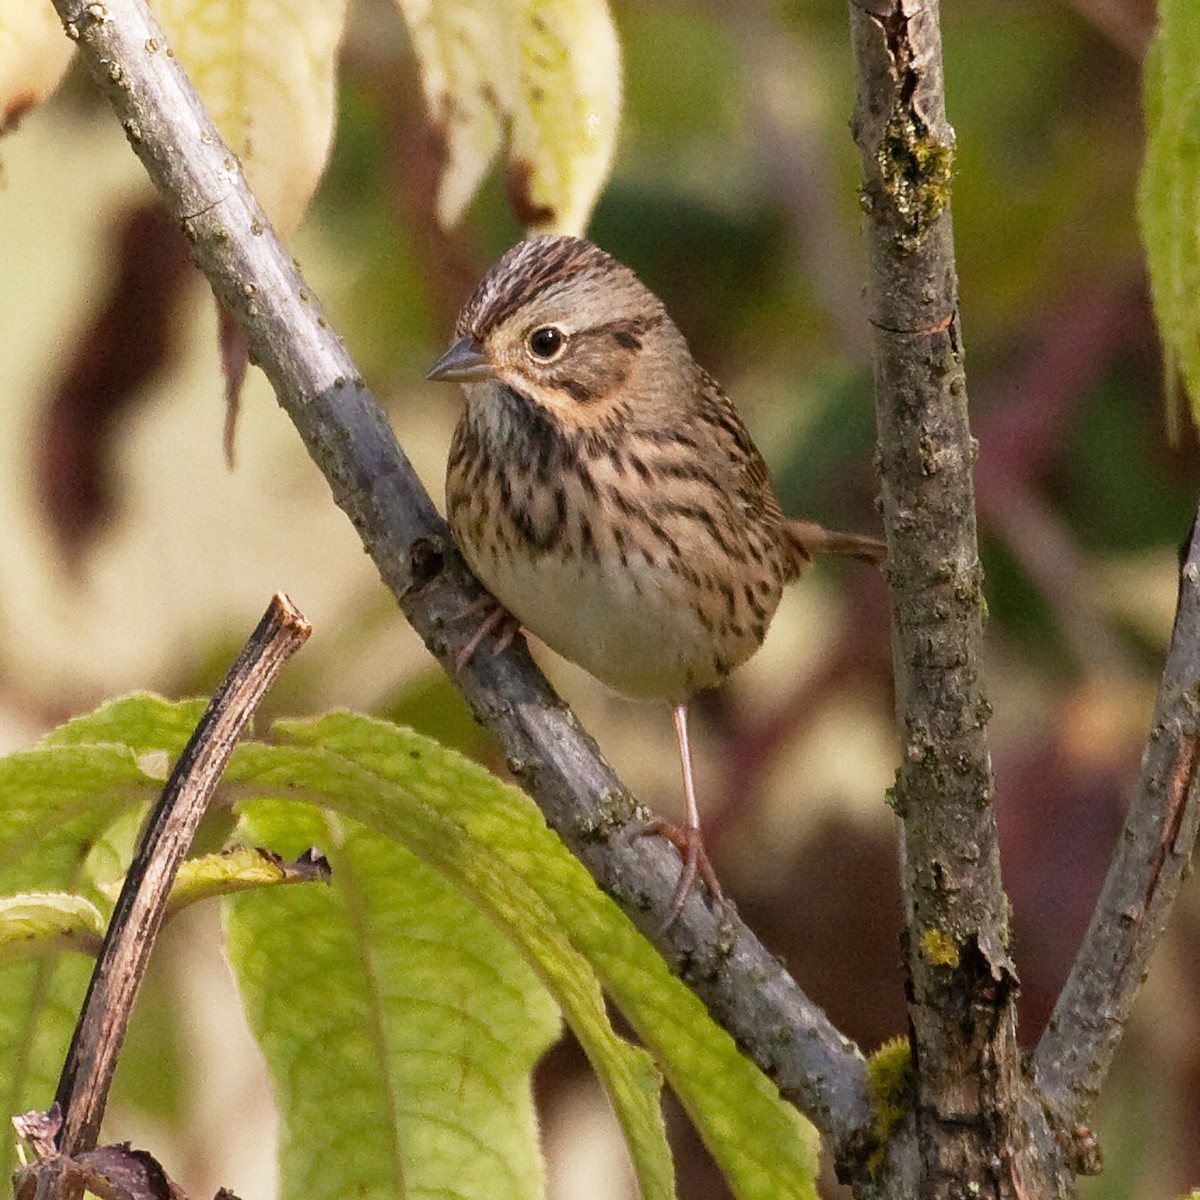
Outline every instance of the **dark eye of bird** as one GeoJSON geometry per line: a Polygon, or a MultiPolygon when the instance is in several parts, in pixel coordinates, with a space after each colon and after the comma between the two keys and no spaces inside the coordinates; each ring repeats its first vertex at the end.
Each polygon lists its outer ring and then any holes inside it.
{"type": "Polygon", "coordinates": [[[535,329],[528,337],[528,345],[530,350],[536,357],[548,360],[554,357],[561,349],[565,341],[564,333],[552,325],[535,329]]]}

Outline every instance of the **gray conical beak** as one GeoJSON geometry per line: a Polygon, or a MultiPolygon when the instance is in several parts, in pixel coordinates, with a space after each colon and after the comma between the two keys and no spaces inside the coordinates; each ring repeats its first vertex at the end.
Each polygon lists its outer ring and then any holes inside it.
{"type": "Polygon", "coordinates": [[[466,383],[494,378],[494,371],[491,364],[479,343],[472,336],[464,336],[455,341],[427,372],[426,379],[434,381],[466,383]]]}

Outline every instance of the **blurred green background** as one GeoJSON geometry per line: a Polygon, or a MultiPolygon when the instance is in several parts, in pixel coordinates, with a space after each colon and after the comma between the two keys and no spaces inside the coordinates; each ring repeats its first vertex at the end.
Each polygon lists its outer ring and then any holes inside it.
{"type": "MultiPolygon", "coordinates": [[[[1132,207],[1143,142],[1139,65],[1154,19],[1149,0],[961,0],[943,11],[948,109],[959,138],[954,206],[989,610],[988,667],[1006,882],[1013,900],[1024,1041],[1036,1039],[1088,918],[1134,776],[1172,617],[1176,555],[1196,505],[1196,438],[1167,439],[1159,353],[1132,207]]],[[[286,590],[315,624],[315,636],[269,700],[270,714],[353,706],[412,724],[499,766],[497,756],[394,607],[261,377],[250,374],[231,473],[221,456],[222,398],[213,303],[112,118],[77,69],[59,94],[4,138],[0,219],[0,750],[26,745],[51,724],[133,687],[180,695],[208,692],[276,589],[286,590]]],[[[626,112],[615,168],[589,232],[661,294],[701,360],[734,396],[771,465],[785,510],[846,528],[875,529],[869,342],[861,301],[857,154],[848,131],[853,89],[844,5],[628,0],[613,5],[625,53],[626,112]]],[[[710,847],[727,890],[805,987],[866,1050],[904,1029],[894,831],[883,797],[894,767],[886,593],[880,577],[858,566],[820,565],[787,597],[763,652],[720,691],[697,701],[693,734],[710,847]]],[[[343,49],[339,128],[329,172],[292,248],[436,499],[459,397],[422,381],[476,277],[520,232],[492,178],[458,229],[445,233],[431,217],[438,162],[402,24],[385,0],[356,3],[343,49]]],[[[190,1193],[271,1194],[273,1133],[268,1086],[226,981],[213,914],[191,913],[168,932],[135,1027],[109,1132],[150,1144],[190,1193]]],[[[1092,1200],[1177,1196],[1200,1179],[1200,897],[1188,886],[1095,1119],[1108,1166],[1083,1192],[1092,1200]]],[[[577,1052],[566,1042],[547,1058],[538,1081],[555,1198],[628,1195],[618,1134],[577,1052]]],[[[544,651],[539,657],[637,793],[658,811],[677,813],[680,787],[668,713],[621,699],[544,651]]],[[[722,1185],[676,1114],[681,1196],[722,1197],[722,1185]]]]}

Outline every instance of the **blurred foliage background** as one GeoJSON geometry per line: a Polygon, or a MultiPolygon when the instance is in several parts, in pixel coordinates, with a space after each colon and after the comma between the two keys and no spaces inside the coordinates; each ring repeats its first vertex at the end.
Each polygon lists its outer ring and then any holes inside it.
{"type": "MultiPolygon", "coordinates": [[[[948,108],[959,137],[954,203],[988,603],[988,668],[1006,883],[1013,901],[1023,1040],[1035,1041],[1086,923],[1138,764],[1174,607],[1176,554],[1194,513],[1198,448],[1190,430],[1174,445],[1166,438],[1160,361],[1133,212],[1143,142],[1139,66],[1154,20],[1152,0],[960,0],[943,8],[948,108]]],[[[180,695],[208,692],[275,589],[286,589],[315,624],[315,636],[268,703],[274,714],[352,706],[414,725],[500,768],[500,760],[396,610],[260,376],[251,373],[230,472],[221,450],[222,396],[213,302],[107,109],[77,69],[57,96],[4,137],[0,212],[0,750],[28,744],[53,723],[133,687],[180,695]]],[[[615,169],[589,232],[661,294],[701,361],[728,386],[771,464],[785,510],[847,528],[874,529],[871,382],[857,200],[858,161],[848,130],[853,91],[844,7],[807,0],[615,0],[625,62],[625,116],[615,169]]],[[[894,826],[883,797],[894,767],[887,604],[882,578],[860,567],[819,565],[787,598],[762,654],[696,708],[694,739],[710,848],[729,894],[806,988],[865,1050],[904,1029],[894,826]]],[[[436,498],[459,397],[422,381],[476,277],[521,232],[494,177],[452,233],[432,219],[438,159],[401,22],[385,0],[358,0],[342,52],[338,132],[328,174],[292,248],[436,498]]],[[[168,932],[136,1022],[109,1131],[150,1143],[188,1191],[270,1195],[274,1149],[269,1089],[226,979],[213,914],[190,913],[168,932]]],[[[1090,1200],[1175,1196],[1200,1181],[1200,896],[1187,888],[1095,1118],[1107,1169],[1083,1188],[1090,1200]]],[[[546,1059],[537,1079],[555,1197],[622,1197],[627,1186],[617,1132],[577,1050],[564,1042],[546,1059]]],[[[669,715],[615,696],[545,652],[540,659],[638,795],[665,814],[681,804],[669,715]]],[[[678,1118],[679,1194],[719,1198],[723,1185],[678,1118]]]]}

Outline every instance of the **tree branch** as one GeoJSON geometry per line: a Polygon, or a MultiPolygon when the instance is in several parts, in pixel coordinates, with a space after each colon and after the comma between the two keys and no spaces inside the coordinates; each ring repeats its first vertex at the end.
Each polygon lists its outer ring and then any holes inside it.
{"type": "Polygon", "coordinates": [[[910,999],[917,1096],[912,1122],[917,1163],[905,1158],[906,1136],[895,1139],[889,1160],[893,1178],[919,1196],[1058,1196],[1073,1192],[1072,1174],[1096,1169],[1094,1147],[1082,1122],[1105,1074],[1190,858],[1200,819],[1200,542],[1194,532],[1182,574],[1176,623],[1140,785],[1087,936],[1029,1072],[1022,1068],[1015,1035],[1016,978],[1007,952],[1008,928],[992,805],[993,785],[985,729],[990,711],[979,678],[982,608],[971,479],[975,446],[968,430],[948,200],[953,133],[945,121],[936,0],[851,0],[851,19],[859,84],[856,136],[863,158],[871,267],[869,302],[876,340],[877,419],[885,522],[889,538],[898,719],[903,759],[893,798],[901,820],[910,999]]]}
{"type": "Polygon", "coordinates": [[[64,1064],[55,1099],[63,1121],[57,1135],[57,1151],[70,1159],[95,1146],[121,1046],[155,940],[162,925],[172,884],[243,728],[286,661],[307,640],[312,628],[286,597],[277,594],[218,689],[179,758],[145,826],[113,912],[64,1064]]]}
{"type": "Polygon", "coordinates": [[[851,0],[850,13],[858,92],[854,128],[864,170],[863,204],[870,261],[867,304],[873,329],[879,465],[888,544],[897,717],[902,757],[892,799],[903,826],[901,850],[910,1018],[916,1074],[916,1131],[924,1196],[1011,1195],[1021,1153],[1020,1074],[1015,1015],[1016,976],[1008,954],[1007,902],[1002,887],[986,726],[990,713],[981,678],[982,598],[972,482],[976,446],[968,425],[949,199],[955,136],[945,116],[937,0],[851,0]]]}
{"type": "Polygon", "coordinates": [[[476,654],[468,670],[455,671],[454,658],[469,632],[453,618],[479,592],[381,412],[248,189],[235,158],[220,138],[142,0],[112,0],[84,6],[77,0],[53,1],[159,191],[189,238],[194,259],[247,338],[252,361],[259,363],[403,611],[506,752],[510,766],[557,832],[701,997],[714,1017],[816,1125],[843,1164],[858,1161],[868,1138],[871,1118],[863,1060],[727,905],[714,911],[696,894],[666,935],[657,933],[678,877],[679,859],[662,839],[629,837],[629,825],[641,812],[569,710],[555,696],[520,644],[500,655],[476,654]]]}
{"type": "Polygon", "coordinates": [[[1138,784],[1113,859],[1081,948],[1032,1061],[1036,1080],[1060,1124],[1067,1129],[1084,1123],[1111,1061],[1182,882],[1188,872],[1200,822],[1200,784],[1197,767],[1200,762],[1200,514],[1194,522],[1181,573],[1176,618],[1138,784]]]}

